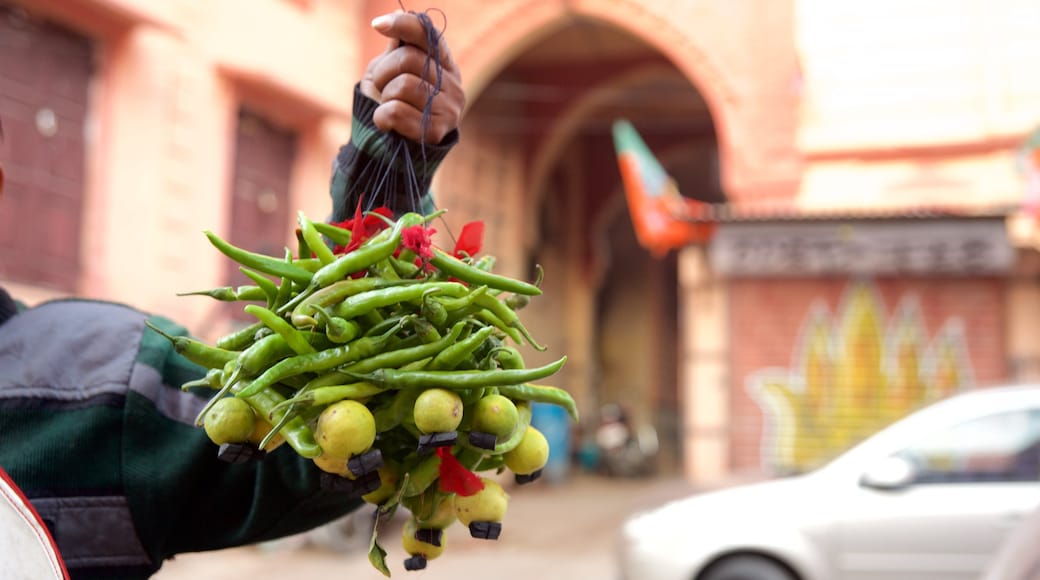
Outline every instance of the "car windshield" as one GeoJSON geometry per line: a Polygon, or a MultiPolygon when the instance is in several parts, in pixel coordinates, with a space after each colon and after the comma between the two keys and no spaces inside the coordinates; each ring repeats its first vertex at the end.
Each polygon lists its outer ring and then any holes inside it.
{"type": "Polygon", "coordinates": [[[895,455],[910,461],[914,468],[916,482],[1035,481],[1040,473],[1040,410],[1015,410],[969,420],[947,428],[925,434],[895,455]]]}

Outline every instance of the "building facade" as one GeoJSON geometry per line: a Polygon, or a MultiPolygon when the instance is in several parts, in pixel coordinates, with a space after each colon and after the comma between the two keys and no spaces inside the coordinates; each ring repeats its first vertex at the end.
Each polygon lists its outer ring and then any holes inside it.
{"type": "MultiPolygon", "coordinates": [[[[434,182],[437,204],[448,210],[443,237],[473,218],[488,223],[486,245],[503,273],[530,278],[541,265],[546,293],[523,313],[548,352],[528,354],[529,365],[566,353],[570,359],[558,382],[573,392],[584,416],[576,439],[592,429],[600,406],[616,402],[659,435],[659,466],[703,482],[742,472],[771,473],[808,468],[917,405],[950,392],[1040,376],[1039,299],[1034,221],[1023,209],[1027,191],[1016,154],[1040,117],[1040,77],[1030,72],[1040,44],[1028,28],[1040,9],[1028,0],[854,3],[819,0],[501,0],[446,0],[434,4],[404,3],[443,25],[470,99],[459,144],[434,182]],[[631,121],[686,196],[726,209],[712,238],[657,256],[640,247],[631,227],[609,128],[618,118],[631,121]]],[[[8,0],[0,5],[0,153],[9,181],[0,214],[0,281],[29,303],[70,294],[122,301],[171,316],[201,336],[215,337],[235,324],[235,312],[182,292],[227,284],[235,274],[201,234],[208,229],[260,251],[288,244],[297,211],[324,216],[331,159],[349,134],[352,86],[386,42],[367,27],[372,17],[400,6],[392,0],[174,0],[8,0]]]]}

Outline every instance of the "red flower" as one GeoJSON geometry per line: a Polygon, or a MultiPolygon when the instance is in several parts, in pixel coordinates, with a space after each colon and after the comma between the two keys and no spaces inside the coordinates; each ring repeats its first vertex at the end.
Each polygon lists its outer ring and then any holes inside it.
{"type": "Polygon", "coordinates": [[[402,229],[402,237],[401,241],[403,248],[410,250],[416,254],[421,259],[428,260],[434,256],[431,249],[432,241],[431,236],[437,231],[420,225],[416,225],[402,229]]]}
{"type": "Polygon", "coordinates": [[[463,466],[451,452],[449,447],[439,447],[436,452],[441,461],[439,467],[439,489],[444,492],[453,493],[462,496],[471,496],[484,489],[484,484],[480,477],[463,466]]]}
{"type": "Polygon", "coordinates": [[[468,222],[463,226],[454,248],[453,255],[458,258],[474,257],[481,251],[484,233],[484,222],[480,221],[468,222]]]}
{"type": "Polygon", "coordinates": [[[331,225],[345,229],[350,230],[352,234],[350,243],[345,247],[337,245],[334,249],[334,253],[348,253],[359,247],[365,241],[389,226],[387,222],[377,216],[382,215],[387,218],[392,218],[392,212],[386,207],[377,208],[363,215],[361,209],[360,200],[353,218],[339,222],[332,223],[331,225]]]}

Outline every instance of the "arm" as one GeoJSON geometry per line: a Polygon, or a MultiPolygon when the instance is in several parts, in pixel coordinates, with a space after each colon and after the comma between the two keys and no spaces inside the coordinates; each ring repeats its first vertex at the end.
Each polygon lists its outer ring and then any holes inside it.
{"type": "Polygon", "coordinates": [[[260,461],[232,465],[217,459],[217,448],[193,422],[208,397],[182,392],[179,385],[203,375],[202,369],[175,353],[168,340],[145,327],[146,320],[174,336],[187,334],[183,327],[122,305],[84,300],[59,300],[22,311],[2,325],[0,349],[0,439],[17,445],[0,445],[0,464],[23,490],[52,531],[67,566],[77,578],[144,578],[158,570],[164,559],[179,553],[242,545],[299,532],[326,523],[356,508],[361,501],[321,490],[319,468],[284,445],[260,461]]]}
{"type": "Polygon", "coordinates": [[[385,205],[397,214],[416,209],[426,212],[433,210],[433,200],[429,193],[430,182],[440,163],[458,140],[458,126],[465,104],[460,73],[446,44],[429,22],[414,14],[401,12],[383,16],[373,20],[373,27],[389,39],[386,49],[369,63],[363,79],[355,87],[351,141],[342,147],[334,163],[330,189],[333,205],[330,221],[341,221],[353,214],[361,197],[363,210],[385,205]]]}

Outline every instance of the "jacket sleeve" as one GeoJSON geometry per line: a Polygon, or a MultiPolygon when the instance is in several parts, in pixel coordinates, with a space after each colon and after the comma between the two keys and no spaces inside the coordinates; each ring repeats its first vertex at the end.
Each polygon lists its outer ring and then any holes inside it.
{"type": "MultiPolygon", "coordinates": [[[[142,382],[155,384],[134,386],[126,401],[124,446],[124,472],[128,497],[143,545],[159,561],[179,553],[209,550],[255,543],[301,532],[331,521],[359,507],[361,500],[320,488],[321,472],[311,460],[302,457],[286,444],[261,459],[235,465],[218,459],[218,448],[193,421],[210,393],[200,396],[181,392],[181,384],[204,375],[204,370],[175,353],[169,341],[149,329],[143,329],[138,360],[142,382]]],[[[150,322],[170,334],[185,335],[186,330],[161,317],[150,317],[150,322]]]]}
{"type": "Polygon", "coordinates": [[[202,376],[204,370],[175,352],[169,341],[145,326],[146,320],[172,335],[185,335],[187,330],[161,317],[153,317],[121,304],[65,299],[19,312],[0,327],[0,441],[0,465],[10,474],[51,529],[66,564],[76,578],[145,578],[159,569],[164,560],[179,553],[210,550],[253,543],[310,529],[346,514],[360,505],[359,500],[321,489],[319,468],[284,444],[262,460],[233,465],[217,459],[217,448],[193,421],[209,396],[185,392],[179,386],[202,376]]]}
{"type": "Polygon", "coordinates": [[[417,210],[424,214],[434,212],[435,206],[430,187],[434,174],[445,157],[458,142],[459,134],[456,128],[437,144],[420,144],[395,134],[383,133],[374,126],[373,114],[378,104],[361,93],[359,84],[354,91],[352,130],[349,142],[342,146],[333,164],[330,191],[332,202],[331,222],[340,222],[352,216],[360,201],[363,210],[386,206],[396,215],[417,210]]]}

